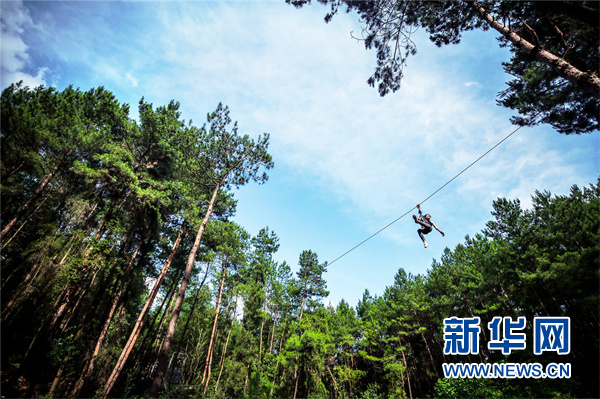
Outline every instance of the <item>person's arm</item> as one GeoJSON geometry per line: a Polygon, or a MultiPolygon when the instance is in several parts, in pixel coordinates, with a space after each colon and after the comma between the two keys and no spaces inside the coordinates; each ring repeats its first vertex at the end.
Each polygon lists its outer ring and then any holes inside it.
{"type": "Polygon", "coordinates": [[[436,230],[440,232],[443,237],[445,236],[444,232],[443,232],[437,227],[433,221],[430,221],[433,226],[436,230]]]}
{"type": "Polygon", "coordinates": [[[418,210],[419,216],[422,216],[422,212],[420,208],[420,204],[417,204],[416,207],[418,210]]]}

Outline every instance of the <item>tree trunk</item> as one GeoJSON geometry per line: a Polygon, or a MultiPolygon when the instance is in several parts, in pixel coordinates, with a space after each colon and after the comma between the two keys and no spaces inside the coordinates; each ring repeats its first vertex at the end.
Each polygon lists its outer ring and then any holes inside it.
{"type": "Polygon", "coordinates": [[[531,43],[493,18],[484,8],[475,1],[466,1],[466,3],[476,10],[482,19],[486,21],[491,27],[500,33],[510,41],[514,46],[523,51],[534,56],[535,59],[549,66],[563,78],[598,98],[600,98],[600,78],[593,73],[581,71],[563,59],[531,43]]]}
{"type": "Polygon", "coordinates": [[[217,393],[218,387],[222,373],[224,365],[224,360],[225,358],[228,345],[235,321],[235,316],[237,308],[237,301],[236,301],[234,306],[234,310],[233,315],[231,326],[228,333],[224,347],[221,357],[220,364],[220,369],[218,377],[215,388],[215,393],[217,393]]]}
{"type": "Polygon", "coordinates": [[[333,382],[334,386],[334,399],[337,398],[338,390],[337,382],[336,381],[333,374],[330,369],[327,365],[325,366],[333,382]]]}
{"type": "Polygon", "coordinates": [[[207,376],[204,388],[203,395],[206,395],[208,384],[210,379],[211,371],[212,360],[214,349],[214,340],[218,322],[218,318],[220,311],[220,307],[227,266],[227,259],[224,259],[222,266],[222,275],[220,281],[219,289],[217,298],[216,303],[215,315],[213,323],[209,345],[207,353],[207,358],[204,372],[207,376]]]}
{"type": "Polygon", "coordinates": [[[65,366],[68,361],[70,357],[70,353],[67,353],[67,354],[63,359],[60,367],[54,379],[50,389],[47,394],[50,398],[54,397],[54,393],[58,387],[61,381],[65,366]]]}
{"type": "Polygon", "coordinates": [[[29,219],[35,214],[44,203],[46,201],[48,197],[46,196],[38,205],[29,216],[19,227],[13,234],[6,242],[2,244],[2,249],[3,249],[18,235],[21,230],[26,224],[29,219]]]}
{"type": "MultiPolygon", "coordinates": [[[[166,289],[164,297],[159,307],[155,310],[155,314],[145,331],[144,337],[139,345],[140,350],[136,352],[132,360],[137,364],[145,362],[148,363],[147,359],[151,356],[150,352],[152,352],[153,344],[147,345],[146,344],[150,339],[155,325],[159,325],[158,331],[162,331],[161,329],[162,325],[161,324],[164,317],[171,305],[171,299],[175,297],[175,292],[178,286],[177,282],[178,282],[183,273],[182,269],[172,280],[170,286],[166,289]]],[[[148,375],[144,374],[144,378],[150,378],[151,371],[148,375]]],[[[161,334],[157,332],[153,335],[158,338],[161,334]]]]}
{"type": "MultiPolygon", "coordinates": [[[[67,323],[63,321],[63,329],[64,329],[77,310],[81,300],[85,295],[88,289],[92,287],[95,280],[101,269],[98,267],[94,268],[89,266],[94,263],[88,258],[93,246],[93,242],[90,243],[84,252],[83,258],[84,260],[80,272],[84,277],[81,283],[75,286],[69,283],[67,292],[62,303],[59,307],[49,328],[53,328],[57,321],[63,317],[67,319],[67,323]],[[68,312],[69,306],[73,300],[75,300],[75,304],[71,306],[68,312]],[[83,284],[87,279],[87,283],[83,284]]],[[[118,241],[115,241],[108,252],[110,253],[118,241]]]]}
{"type": "Polygon", "coordinates": [[[189,372],[186,380],[188,384],[191,384],[194,378],[193,378],[199,362],[198,356],[199,350],[201,344],[203,332],[203,328],[201,328],[196,347],[194,353],[195,356],[193,357],[189,367],[189,372]]]}
{"type": "MultiPolygon", "coordinates": [[[[247,365],[246,375],[243,388],[243,396],[246,396],[246,391],[250,372],[249,371],[251,363],[251,360],[247,365]]],[[[251,341],[251,343],[249,351],[251,353],[253,346],[254,342],[251,341]]]]}
{"type": "Polygon", "coordinates": [[[135,343],[140,333],[146,318],[162,283],[170,267],[176,252],[181,242],[183,237],[186,233],[186,223],[184,222],[178,234],[177,238],[158,278],[139,316],[127,342],[105,386],[103,397],[106,398],[112,389],[119,375],[122,370],[127,359],[132,350],[135,343]]]}
{"type": "MultiPolygon", "coordinates": [[[[433,367],[437,377],[439,378],[438,370],[437,370],[431,351],[427,341],[424,334],[421,331],[421,335],[424,342],[430,358],[432,366],[433,367]]],[[[417,313],[415,309],[413,309],[419,330],[421,328],[417,313]]]]}
{"type": "Polygon", "coordinates": [[[15,225],[18,221],[25,213],[33,203],[46,187],[53,177],[58,170],[62,163],[71,151],[67,151],[58,161],[55,166],[53,170],[48,173],[40,185],[32,194],[21,208],[9,223],[4,227],[0,233],[0,239],[4,237],[15,225]]]}
{"type": "Polygon", "coordinates": [[[263,338],[264,320],[265,322],[264,318],[266,311],[267,297],[265,293],[265,299],[263,307],[263,311],[261,319],[262,319],[259,337],[259,362],[263,361],[262,360],[262,356],[263,338]]]}
{"type": "Polygon", "coordinates": [[[181,285],[178,297],[175,304],[164,344],[160,354],[158,364],[150,391],[149,396],[155,399],[158,395],[159,388],[167,366],[168,356],[171,343],[175,330],[181,308],[194,263],[196,254],[198,250],[202,236],[213,210],[217,197],[221,185],[217,183],[211,199],[208,205],[207,211],[203,221],[198,231],[192,248],[189,255],[183,279],[181,285]]]}
{"type": "Polygon", "coordinates": [[[270,343],[269,352],[271,355],[273,352],[273,346],[275,331],[275,329],[278,317],[278,308],[277,308],[275,313],[271,335],[270,343]]]}
{"type": "Polygon", "coordinates": [[[307,295],[303,294],[301,306],[301,311],[299,317],[299,322],[302,319],[304,307],[305,305],[305,300],[306,296],[307,295]]]}
{"type": "MultiPolygon", "coordinates": [[[[279,348],[277,359],[276,367],[274,372],[272,385],[274,386],[275,384],[278,370],[280,361],[279,355],[281,354],[281,351],[285,334],[285,330],[287,325],[287,313],[286,315],[283,324],[284,326],[283,331],[280,337],[279,348]]],[[[273,387],[271,387],[270,394],[271,396],[273,392],[273,387]]]]}
{"type": "Polygon", "coordinates": [[[89,379],[93,370],[95,359],[100,351],[119,301],[123,292],[127,280],[133,267],[134,262],[144,242],[148,227],[146,226],[139,243],[132,255],[124,273],[119,289],[113,299],[112,304],[94,349],[93,353],[86,370],[85,375],[82,374],[82,378],[77,381],[71,395],[72,397],[76,397],[83,386],[89,379]]]}
{"type": "Polygon", "coordinates": [[[407,382],[409,390],[409,395],[410,399],[414,398],[413,397],[412,394],[412,390],[410,381],[410,377],[407,363],[404,352],[402,349],[401,354],[402,352],[403,361],[405,366],[407,378],[407,382]]]}
{"type": "Polygon", "coordinates": [[[8,172],[9,173],[4,173],[1,178],[1,184],[4,185],[12,175],[16,172],[24,165],[25,161],[23,160],[17,165],[12,167],[8,172]]]}
{"type": "MultiPolygon", "coordinates": [[[[305,281],[305,286],[303,287],[302,294],[302,298],[301,309],[299,317],[299,321],[302,319],[304,307],[305,305],[305,300],[307,295],[306,291],[307,289],[306,284],[308,284],[305,281]]],[[[308,270],[305,271],[304,280],[306,281],[307,277],[308,270]]]]}
{"type": "Polygon", "coordinates": [[[175,352],[179,352],[181,348],[181,345],[185,340],[186,335],[188,330],[189,322],[191,321],[199,295],[208,275],[210,267],[210,263],[207,263],[206,270],[204,277],[196,292],[195,298],[190,310],[190,317],[187,319],[183,329],[181,339],[179,343],[175,352]]]}
{"type": "MultiPolygon", "coordinates": [[[[294,379],[295,383],[293,399],[296,399],[297,391],[298,387],[298,383],[299,377],[298,373],[297,364],[294,369],[294,379]]],[[[296,356],[296,365],[297,363],[298,358],[296,356]]]]}

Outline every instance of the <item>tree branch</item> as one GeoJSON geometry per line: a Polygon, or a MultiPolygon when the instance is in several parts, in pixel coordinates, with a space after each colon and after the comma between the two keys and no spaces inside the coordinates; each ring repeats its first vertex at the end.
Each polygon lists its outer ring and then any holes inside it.
{"type": "Polygon", "coordinates": [[[560,76],[598,98],[600,98],[600,79],[594,72],[583,72],[564,60],[553,54],[545,50],[535,46],[496,20],[480,5],[475,1],[464,0],[470,7],[474,8],[481,18],[485,21],[494,29],[500,33],[509,41],[519,49],[531,55],[537,60],[551,67],[560,76]]]}

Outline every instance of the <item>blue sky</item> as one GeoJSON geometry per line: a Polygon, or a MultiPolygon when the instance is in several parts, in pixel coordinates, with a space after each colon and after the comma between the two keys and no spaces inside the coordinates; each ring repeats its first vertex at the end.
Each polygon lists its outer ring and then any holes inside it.
{"type": "MultiPolygon", "coordinates": [[[[322,261],[331,261],[414,207],[513,130],[509,120],[512,111],[497,106],[494,99],[510,77],[503,73],[501,62],[509,59],[509,50],[499,48],[493,32],[468,32],[459,45],[436,48],[421,30],[413,35],[419,52],[408,60],[401,90],[383,98],[365,83],[375,67],[375,54],[350,36],[360,36],[360,26],[355,14],[340,13],[327,25],[322,20],[328,9],[316,3],[298,10],[282,1],[166,1],[102,2],[98,1],[28,2],[2,0],[1,88],[23,79],[28,86],[49,85],[62,89],[71,84],[84,90],[103,85],[123,103],[131,104],[131,117],[137,117],[137,105],[141,97],[159,107],[173,99],[181,103],[182,116],[200,127],[219,102],[228,105],[241,133],[256,136],[267,131],[271,136],[270,151],[276,164],[266,185],[247,184],[235,193],[240,202],[235,220],[254,235],[266,225],[281,238],[276,260],[289,262],[295,272],[301,250],[312,249],[322,261]]],[[[325,275],[334,305],[344,298],[354,307],[366,289],[380,296],[400,267],[414,274],[426,272],[447,247],[452,249],[466,237],[480,232],[491,216],[492,201],[498,197],[519,198],[526,208],[535,189],[566,195],[573,184],[581,186],[595,182],[600,172],[598,135],[562,136],[546,126],[522,129],[423,205],[447,236],[443,238],[435,231],[428,236],[429,248],[423,249],[410,214],[331,265],[325,275]]]]}

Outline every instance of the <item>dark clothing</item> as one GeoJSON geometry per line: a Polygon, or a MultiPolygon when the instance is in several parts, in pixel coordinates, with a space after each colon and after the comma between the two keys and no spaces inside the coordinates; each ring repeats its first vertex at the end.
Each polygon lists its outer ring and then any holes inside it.
{"type": "Polygon", "coordinates": [[[432,230],[432,225],[430,221],[424,217],[423,216],[421,211],[419,208],[419,216],[416,220],[416,222],[422,226],[422,228],[418,230],[418,233],[423,242],[425,242],[425,236],[423,235],[430,233],[432,230]]]}
{"type": "Polygon", "coordinates": [[[421,224],[422,226],[426,228],[428,227],[431,232],[432,227],[432,223],[428,219],[423,216],[421,211],[419,208],[419,215],[417,219],[417,223],[421,224]]]}
{"type": "Polygon", "coordinates": [[[418,233],[421,239],[425,242],[425,237],[424,235],[429,233],[433,230],[432,229],[431,227],[423,227],[422,229],[418,229],[418,233]]]}

